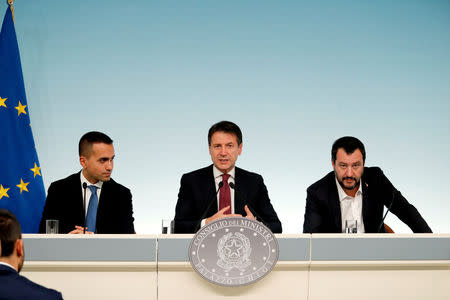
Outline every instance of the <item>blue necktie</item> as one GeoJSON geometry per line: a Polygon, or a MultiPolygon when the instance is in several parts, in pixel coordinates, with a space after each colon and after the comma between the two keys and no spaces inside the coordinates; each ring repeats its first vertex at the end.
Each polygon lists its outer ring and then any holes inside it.
{"type": "Polygon", "coordinates": [[[87,231],[96,232],[96,218],[97,214],[98,202],[97,189],[98,187],[93,185],[89,185],[91,186],[88,186],[91,192],[91,196],[89,202],[88,209],[86,217],[86,221],[87,231]]]}

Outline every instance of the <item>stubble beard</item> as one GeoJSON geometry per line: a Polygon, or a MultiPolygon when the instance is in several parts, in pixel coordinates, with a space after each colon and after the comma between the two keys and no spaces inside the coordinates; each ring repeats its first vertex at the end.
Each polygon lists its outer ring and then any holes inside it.
{"type": "Polygon", "coordinates": [[[336,170],[335,172],[335,176],[341,187],[346,190],[352,190],[359,186],[361,179],[357,180],[356,177],[343,177],[340,181],[337,175],[336,170]],[[348,179],[353,179],[355,182],[355,184],[350,187],[345,186],[344,181],[344,180],[348,179]]]}

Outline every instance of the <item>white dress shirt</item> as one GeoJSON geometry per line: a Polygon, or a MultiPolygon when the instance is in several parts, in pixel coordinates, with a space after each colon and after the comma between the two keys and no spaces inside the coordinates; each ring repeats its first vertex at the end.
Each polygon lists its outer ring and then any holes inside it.
{"type": "Polygon", "coordinates": [[[336,178],[336,182],[340,203],[341,212],[342,228],[342,232],[345,232],[345,220],[357,220],[357,233],[364,233],[365,231],[363,222],[362,211],[362,186],[360,181],[358,190],[356,193],[355,197],[348,196],[343,189],[336,178]]]}
{"type": "Polygon", "coordinates": [[[103,183],[102,181],[99,181],[95,184],[90,183],[85,177],[83,174],[83,171],[81,171],[80,174],[81,183],[81,187],[83,198],[84,196],[83,182],[87,184],[86,193],[86,200],[85,215],[86,215],[88,210],[90,198],[92,193],[89,187],[91,185],[98,187],[97,191],[96,191],[98,199],[99,201],[100,199],[101,190],[103,183]]]}
{"type": "MultiPolygon", "coordinates": [[[[220,182],[224,180],[223,179],[222,175],[225,174],[218,169],[217,169],[215,165],[213,165],[213,172],[215,183],[215,191],[217,192],[218,187],[220,182]]],[[[235,200],[234,193],[235,195],[234,190],[230,186],[231,204],[231,214],[235,214],[235,209],[234,198],[235,200]]],[[[228,179],[228,183],[233,182],[231,183],[235,184],[235,167],[233,167],[227,174],[231,175],[228,179]]],[[[217,207],[219,208],[220,197],[220,193],[221,192],[217,193],[217,207]]],[[[201,220],[201,227],[203,227],[206,223],[206,219],[201,220]]]]}

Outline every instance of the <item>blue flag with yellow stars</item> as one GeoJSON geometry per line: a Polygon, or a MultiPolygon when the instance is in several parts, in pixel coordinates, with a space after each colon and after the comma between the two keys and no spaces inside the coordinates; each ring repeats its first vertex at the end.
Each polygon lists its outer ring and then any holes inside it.
{"type": "Polygon", "coordinates": [[[9,5],[5,15],[0,34],[0,207],[8,210],[15,214],[21,224],[23,233],[37,233],[45,199],[45,191],[42,178],[42,174],[33,138],[30,121],[29,112],[25,91],[19,52],[14,23],[13,8],[9,5]]]}

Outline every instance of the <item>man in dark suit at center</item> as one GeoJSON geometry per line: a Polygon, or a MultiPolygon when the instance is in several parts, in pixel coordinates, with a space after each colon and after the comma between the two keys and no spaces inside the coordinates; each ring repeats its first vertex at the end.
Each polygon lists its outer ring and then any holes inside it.
{"type": "Polygon", "coordinates": [[[213,165],[182,175],[176,208],[174,233],[194,233],[202,226],[218,219],[229,217],[242,216],[253,219],[257,219],[267,225],[273,233],[282,233],[282,226],[268,196],[267,189],[260,175],[235,167],[235,163],[242,150],[242,134],[240,128],[234,123],[227,121],[222,121],[213,125],[208,132],[209,151],[213,165]]]}
{"type": "Polygon", "coordinates": [[[39,230],[40,234],[46,232],[46,220],[51,219],[59,220],[59,233],[68,233],[75,234],[90,233],[129,234],[134,233],[134,221],[132,207],[132,197],[129,189],[115,182],[111,177],[115,155],[113,141],[104,133],[93,131],[83,135],[79,142],[79,153],[82,170],[65,178],[52,183],[49,188],[39,230]],[[86,205],[83,204],[83,197],[86,201],[86,205]]]}
{"type": "Polygon", "coordinates": [[[11,300],[28,299],[39,300],[62,299],[61,293],[51,289],[46,288],[31,281],[19,274],[23,266],[24,260],[24,246],[21,234],[21,229],[20,224],[13,214],[6,210],[0,209],[0,296],[0,300],[6,299],[11,300]]]}

